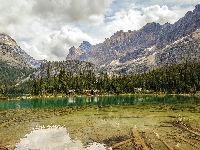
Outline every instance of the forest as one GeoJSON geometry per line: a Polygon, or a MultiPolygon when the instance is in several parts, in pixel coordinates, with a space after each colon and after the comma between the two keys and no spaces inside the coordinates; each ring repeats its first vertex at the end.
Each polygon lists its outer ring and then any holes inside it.
{"type": "Polygon", "coordinates": [[[46,95],[50,94],[54,95],[61,94],[88,94],[95,94],[96,92],[99,94],[133,94],[137,93],[150,94],[157,93],[174,94],[178,94],[187,93],[194,94],[198,91],[200,91],[200,62],[190,63],[192,62],[187,62],[183,64],[173,64],[175,65],[161,67],[145,73],[128,75],[118,74],[119,75],[114,74],[102,73],[104,72],[96,73],[90,71],[83,73],[73,74],[75,73],[66,72],[64,68],[60,68],[60,71],[58,75],[50,76],[50,72],[47,68],[47,75],[44,77],[34,78],[31,83],[30,91],[32,95],[46,95]]]}

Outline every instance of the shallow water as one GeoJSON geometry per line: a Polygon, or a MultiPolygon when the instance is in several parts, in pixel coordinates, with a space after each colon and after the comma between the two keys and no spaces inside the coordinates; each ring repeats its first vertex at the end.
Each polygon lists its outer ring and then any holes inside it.
{"type": "Polygon", "coordinates": [[[71,149],[77,150],[81,149],[82,150],[105,150],[105,148],[103,144],[97,143],[95,142],[88,145],[84,147],[80,140],[72,140],[66,130],[66,128],[58,126],[48,126],[47,128],[43,127],[39,127],[34,129],[31,133],[27,134],[25,138],[21,139],[19,143],[16,146],[15,150],[26,150],[31,148],[32,149],[40,149],[42,150],[46,149],[51,150],[61,150],[68,149],[73,150],[71,149]]]}
{"type": "MultiPolygon", "coordinates": [[[[79,144],[80,149],[84,147],[87,149],[91,148],[90,144],[96,142],[103,148],[108,147],[115,147],[119,145],[118,149],[137,149],[137,136],[144,141],[145,145],[150,149],[169,149],[169,147],[176,149],[199,149],[200,143],[200,99],[195,97],[173,96],[166,96],[162,97],[154,96],[106,96],[104,97],[77,97],[69,98],[47,99],[27,100],[5,101],[0,101],[0,147],[6,147],[12,149],[19,146],[23,147],[23,141],[31,142],[27,139],[34,136],[37,139],[34,144],[29,147],[34,149],[38,145],[42,143],[36,143],[43,140],[42,134],[46,136],[44,144],[39,146],[47,147],[54,140],[57,142],[63,142],[65,147],[69,149],[70,144],[66,142],[72,141],[79,144]],[[67,138],[63,141],[58,139],[62,129],[62,136],[67,138]],[[39,126],[43,126],[45,129],[35,129],[39,126]],[[125,141],[122,145],[118,144],[118,143],[125,141]],[[51,138],[52,135],[57,138],[51,138]],[[56,127],[60,125],[60,129],[56,127]],[[130,139],[132,141],[125,142],[130,139]]],[[[58,145],[63,149],[62,143],[58,145]]]]}

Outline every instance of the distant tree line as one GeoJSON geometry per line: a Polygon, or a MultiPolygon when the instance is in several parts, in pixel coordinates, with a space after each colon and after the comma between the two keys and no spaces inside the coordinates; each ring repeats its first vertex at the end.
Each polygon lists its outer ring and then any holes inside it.
{"type": "Polygon", "coordinates": [[[50,94],[54,95],[62,93],[63,94],[70,94],[71,91],[73,91],[77,94],[85,94],[85,90],[98,90],[100,94],[104,94],[108,93],[112,94],[139,93],[155,93],[159,92],[171,94],[190,93],[194,94],[198,91],[200,91],[200,62],[194,63],[189,63],[187,62],[183,64],[176,64],[155,69],[149,72],[138,74],[127,75],[117,74],[119,75],[114,74],[108,75],[108,73],[99,73],[98,75],[91,71],[84,73],[75,74],[68,72],[66,72],[64,68],[60,68],[60,71],[58,75],[50,76],[50,72],[47,68],[47,76],[43,77],[36,78],[32,80],[31,91],[32,95],[41,95],[50,94]]]}

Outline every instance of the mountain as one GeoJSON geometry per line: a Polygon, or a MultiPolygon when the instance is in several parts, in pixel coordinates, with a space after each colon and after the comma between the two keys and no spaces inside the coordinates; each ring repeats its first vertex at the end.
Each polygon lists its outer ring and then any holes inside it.
{"type": "Polygon", "coordinates": [[[69,53],[67,57],[67,60],[81,60],[81,56],[82,58],[84,54],[84,51],[83,51],[79,48],[76,49],[74,46],[69,49],[69,53]]]}
{"type": "Polygon", "coordinates": [[[88,53],[88,51],[91,47],[92,45],[87,41],[83,41],[83,43],[81,43],[80,47],[79,47],[82,51],[86,53],[87,51],[88,53]]]}
{"type": "Polygon", "coordinates": [[[69,53],[66,59],[69,60],[83,60],[85,59],[85,55],[89,50],[92,46],[89,42],[85,41],[84,40],[82,44],[81,42],[81,45],[76,49],[74,46],[69,49],[69,53]]]}
{"type": "Polygon", "coordinates": [[[76,60],[68,60],[66,61],[59,61],[47,62],[47,61],[42,63],[37,73],[34,74],[36,75],[43,76],[43,77],[47,76],[48,73],[47,73],[49,69],[49,72],[50,76],[58,75],[59,74],[61,69],[64,68],[65,70],[65,72],[69,72],[73,74],[77,74],[87,72],[89,71],[96,72],[99,70],[95,67],[95,65],[89,62],[80,61],[76,60]]]}
{"type": "Polygon", "coordinates": [[[180,63],[184,63],[187,61],[191,62],[195,62],[200,61],[200,28],[196,30],[196,31],[189,35],[184,37],[165,47],[159,52],[157,54],[155,59],[158,66],[162,66],[174,64],[180,63]]]}
{"type": "Polygon", "coordinates": [[[32,57],[29,55],[17,45],[16,41],[9,36],[4,34],[0,34],[0,60],[9,64],[12,66],[19,67],[27,67],[38,68],[40,66],[41,62],[41,61],[36,60],[32,57]]]}
{"type": "Polygon", "coordinates": [[[91,62],[98,66],[104,71],[120,73],[138,73],[151,70],[157,67],[168,64],[176,63],[180,63],[188,59],[192,61],[196,61],[199,60],[199,55],[200,51],[199,44],[199,36],[198,28],[200,31],[200,5],[196,5],[195,9],[186,13],[184,17],[179,19],[178,21],[173,24],[167,23],[163,25],[156,23],[149,23],[137,31],[131,31],[125,32],[121,30],[117,32],[112,36],[108,38],[102,43],[96,45],[92,45],[87,51],[83,51],[79,46],[77,49],[73,46],[73,53],[70,51],[66,58],[67,59],[73,59],[82,60],[86,61],[91,62]],[[186,52],[191,55],[192,60],[185,54],[186,52]],[[192,50],[188,47],[194,48],[195,52],[190,53],[192,50]],[[175,59],[177,61],[172,61],[175,59]]]}

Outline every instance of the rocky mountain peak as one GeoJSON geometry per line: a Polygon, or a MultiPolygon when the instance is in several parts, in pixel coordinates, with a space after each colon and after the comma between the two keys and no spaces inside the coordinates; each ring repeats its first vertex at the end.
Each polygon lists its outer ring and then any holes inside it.
{"type": "Polygon", "coordinates": [[[165,31],[170,29],[172,25],[171,24],[167,22],[168,23],[166,23],[162,25],[162,29],[165,31]]]}
{"type": "MultiPolygon", "coordinates": [[[[194,13],[192,11],[188,11],[185,16],[185,17],[189,17],[194,13]]],[[[195,12],[195,11],[194,10],[194,12],[195,12]]]]}
{"type": "Polygon", "coordinates": [[[195,11],[198,12],[196,11],[200,12],[200,4],[197,4],[195,7],[194,11],[195,11]]]}
{"type": "Polygon", "coordinates": [[[71,54],[75,53],[76,48],[73,46],[69,49],[69,54],[71,54]]]}
{"type": "Polygon", "coordinates": [[[18,44],[16,42],[16,41],[9,36],[5,34],[0,34],[0,43],[8,44],[13,46],[18,44]]]}
{"type": "Polygon", "coordinates": [[[91,47],[92,45],[87,41],[83,41],[79,47],[83,52],[88,52],[88,51],[91,47]]]}
{"type": "Polygon", "coordinates": [[[145,30],[143,31],[147,30],[156,29],[162,26],[158,23],[152,22],[153,23],[148,23],[140,30],[145,30]]]}
{"type": "Polygon", "coordinates": [[[29,67],[38,68],[40,66],[41,62],[36,60],[25,52],[26,51],[22,50],[15,40],[13,39],[9,36],[5,34],[0,34],[0,60],[6,62],[11,65],[13,66],[22,67],[29,67]]]}
{"type": "Polygon", "coordinates": [[[75,48],[74,46],[69,49],[69,53],[66,58],[66,60],[79,60],[80,59],[79,55],[80,56],[85,53],[79,48],[75,48]]]}

